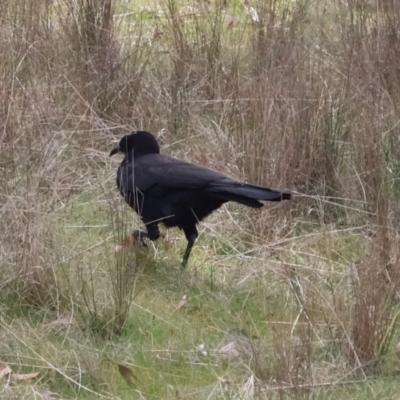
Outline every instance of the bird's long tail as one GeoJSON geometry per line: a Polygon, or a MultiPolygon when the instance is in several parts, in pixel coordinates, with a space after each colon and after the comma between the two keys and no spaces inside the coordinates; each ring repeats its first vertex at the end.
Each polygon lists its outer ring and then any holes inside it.
{"type": "Polygon", "coordinates": [[[216,196],[227,201],[233,201],[252,207],[257,208],[262,207],[262,203],[259,201],[271,201],[278,202],[284,200],[291,200],[291,194],[287,192],[283,192],[271,189],[253,185],[236,183],[228,185],[226,184],[219,184],[213,185],[208,190],[216,196]]]}

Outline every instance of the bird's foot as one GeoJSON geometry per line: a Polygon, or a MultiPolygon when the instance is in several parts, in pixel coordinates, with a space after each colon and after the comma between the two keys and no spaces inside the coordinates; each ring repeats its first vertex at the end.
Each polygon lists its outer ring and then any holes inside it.
{"type": "Polygon", "coordinates": [[[149,237],[148,236],[147,232],[137,229],[135,229],[132,235],[135,240],[139,240],[142,245],[143,246],[147,248],[148,247],[144,239],[145,238],[149,237]]]}

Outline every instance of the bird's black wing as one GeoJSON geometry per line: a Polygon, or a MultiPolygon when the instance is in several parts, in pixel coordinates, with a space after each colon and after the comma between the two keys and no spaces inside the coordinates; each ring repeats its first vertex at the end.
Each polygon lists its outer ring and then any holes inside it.
{"type": "Polygon", "coordinates": [[[203,188],[215,182],[220,182],[221,185],[224,180],[234,182],[222,173],[194,164],[178,160],[174,158],[159,154],[150,154],[141,157],[133,163],[124,163],[121,166],[121,183],[125,192],[133,192],[135,188],[143,193],[149,190],[157,191],[161,197],[164,191],[171,190],[175,188],[184,189],[198,189],[203,188]]]}
{"type": "Polygon", "coordinates": [[[236,201],[243,204],[254,207],[260,207],[262,204],[255,200],[274,201],[278,201],[286,199],[290,199],[290,194],[271,189],[238,182],[217,171],[201,166],[182,161],[171,157],[159,154],[151,154],[140,157],[133,163],[126,163],[121,169],[122,187],[125,192],[134,192],[134,187],[141,192],[144,193],[151,190],[152,195],[163,196],[169,191],[176,189],[202,189],[215,196],[227,201],[236,201]]]}

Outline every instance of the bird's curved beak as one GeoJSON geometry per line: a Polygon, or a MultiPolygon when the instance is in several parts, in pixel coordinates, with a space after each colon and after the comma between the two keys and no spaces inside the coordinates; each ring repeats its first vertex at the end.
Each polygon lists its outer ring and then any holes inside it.
{"type": "Polygon", "coordinates": [[[112,149],[109,155],[110,157],[120,152],[120,149],[118,144],[117,146],[112,149]]]}

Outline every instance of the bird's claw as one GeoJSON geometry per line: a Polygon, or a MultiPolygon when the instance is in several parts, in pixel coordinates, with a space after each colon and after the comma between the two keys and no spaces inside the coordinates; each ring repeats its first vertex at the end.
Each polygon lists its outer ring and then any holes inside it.
{"type": "Polygon", "coordinates": [[[146,248],[148,247],[144,239],[146,236],[147,238],[147,233],[143,231],[138,230],[134,230],[133,232],[133,236],[135,240],[139,240],[142,246],[146,247],[146,248]]]}

